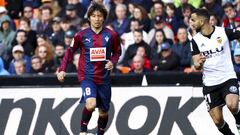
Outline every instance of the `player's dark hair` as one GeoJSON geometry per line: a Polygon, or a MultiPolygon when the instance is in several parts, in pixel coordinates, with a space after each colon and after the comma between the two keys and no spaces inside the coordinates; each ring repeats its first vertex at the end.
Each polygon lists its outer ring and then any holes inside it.
{"type": "Polygon", "coordinates": [[[160,1],[162,0],[156,0],[158,1],[153,2],[153,5],[158,4],[162,5],[163,9],[165,6],[164,2],[160,1]]]}
{"type": "Polygon", "coordinates": [[[220,26],[220,20],[216,13],[212,12],[209,12],[210,17],[213,16],[214,16],[217,21],[217,24],[215,25],[220,26]]]}
{"type": "Polygon", "coordinates": [[[139,25],[141,25],[141,23],[138,19],[134,18],[133,17],[130,21],[130,23],[133,22],[138,22],[139,25]]]}
{"type": "Polygon", "coordinates": [[[16,37],[17,35],[17,34],[21,32],[25,34],[25,38],[27,35],[26,36],[27,32],[25,30],[21,29],[20,29],[16,31],[16,37]]]}
{"type": "Polygon", "coordinates": [[[85,18],[80,21],[80,25],[81,27],[85,24],[89,24],[89,20],[85,18]]]}
{"type": "Polygon", "coordinates": [[[194,8],[191,4],[185,3],[182,5],[182,11],[183,13],[187,11],[188,10],[192,11],[191,12],[195,9],[194,8]]]}
{"type": "Polygon", "coordinates": [[[234,9],[234,5],[230,2],[228,2],[223,5],[223,9],[229,8],[229,7],[234,9]]]}
{"type": "Polygon", "coordinates": [[[163,29],[156,29],[155,34],[158,32],[161,32],[162,33],[164,38],[166,38],[165,31],[164,33],[163,29]]]}
{"type": "Polygon", "coordinates": [[[64,16],[66,17],[61,18],[61,22],[65,24],[67,23],[67,24],[71,22],[70,20],[71,20],[68,16],[64,16]]]}
{"type": "Polygon", "coordinates": [[[175,5],[172,3],[167,3],[166,6],[167,7],[171,8],[170,9],[175,11],[176,9],[175,5]]]}
{"type": "Polygon", "coordinates": [[[54,13],[53,12],[52,8],[50,6],[45,5],[43,6],[40,7],[41,14],[43,10],[49,10],[50,14],[54,13]]]}
{"type": "Polygon", "coordinates": [[[194,13],[198,16],[204,17],[208,22],[210,19],[210,15],[208,11],[209,10],[203,9],[196,9],[192,12],[194,13]]]}
{"type": "Polygon", "coordinates": [[[25,21],[28,25],[29,27],[30,25],[30,20],[29,19],[25,17],[21,17],[20,20],[21,21],[25,21]]]}
{"type": "Polygon", "coordinates": [[[97,2],[92,2],[89,8],[88,7],[87,17],[90,18],[90,16],[94,13],[92,12],[98,11],[102,13],[104,17],[104,20],[106,20],[108,13],[108,12],[104,6],[103,4],[95,3],[97,2]]]}
{"type": "Polygon", "coordinates": [[[42,60],[41,57],[37,55],[33,55],[31,58],[31,62],[33,59],[39,59],[41,63],[42,60]]]}
{"type": "Polygon", "coordinates": [[[135,29],[134,32],[142,33],[140,34],[143,35],[143,30],[141,29],[135,29]]]}

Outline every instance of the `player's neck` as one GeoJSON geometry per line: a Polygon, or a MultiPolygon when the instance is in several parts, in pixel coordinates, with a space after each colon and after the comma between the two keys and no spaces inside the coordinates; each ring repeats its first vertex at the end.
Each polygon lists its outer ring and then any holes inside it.
{"type": "Polygon", "coordinates": [[[214,30],[212,25],[208,24],[207,24],[203,26],[201,30],[201,33],[204,35],[210,35],[213,31],[214,30]]]}
{"type": "Polygon", "coordinates": [[[91,29],[97,34],[101,32],[100,31],[102,30],[102,27],[92,27],[91,25],[91,29]]]}

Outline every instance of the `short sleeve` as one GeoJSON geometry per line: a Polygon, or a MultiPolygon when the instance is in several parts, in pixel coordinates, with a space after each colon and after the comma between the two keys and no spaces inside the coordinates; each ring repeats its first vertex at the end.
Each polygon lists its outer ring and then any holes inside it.
{"type": "Polygon", "coordinates": [[[195,55],[200,53],[200,51],[197,45],[197,44],[193,38],[191,41],[190,47],[191,45],[191,51],[192,55],[195,55]]]}

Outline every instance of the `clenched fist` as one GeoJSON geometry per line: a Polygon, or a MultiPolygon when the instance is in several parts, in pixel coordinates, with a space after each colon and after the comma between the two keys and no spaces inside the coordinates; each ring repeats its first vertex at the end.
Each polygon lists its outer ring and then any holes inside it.
{"type": "Polygon", "coordinates": [[[105,68],[108,70],[112,70],[113,68],[113,63],[109,60],[108,59],[106,65],[105,63],[105,68]]]}
{"type": "Polygon", "coordinates": [[[62,71],[61,71],[57,73],[57,78],[60,82],[64,82],[64,78],[66,74],[66,72],[62,71]]]}

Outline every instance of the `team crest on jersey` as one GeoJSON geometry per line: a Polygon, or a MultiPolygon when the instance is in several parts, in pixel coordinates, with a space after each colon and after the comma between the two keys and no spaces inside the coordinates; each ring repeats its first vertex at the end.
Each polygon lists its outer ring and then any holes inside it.
{"type": "Polygon", "coordinates": [[[222,38],[221,37],[217,37],[217,42],[220,44],[222,44],[222,38]]]}
{"type": "Polygon", "coordinates": [[[106,42],[108,42],[109,38],[107,35],[105,38],[106,42]]]}
{"type": "Polygon", "coordinates": [[[238,92],[238,88],[235,86],[231,86],[229,89],[229,91],[233,93],[237,93],[238,92]]]}
{"type": "Polygon", "coordinates": [[[70,47],[73,47],[74,45],[74,37],[71,42],[70,47]]]}

